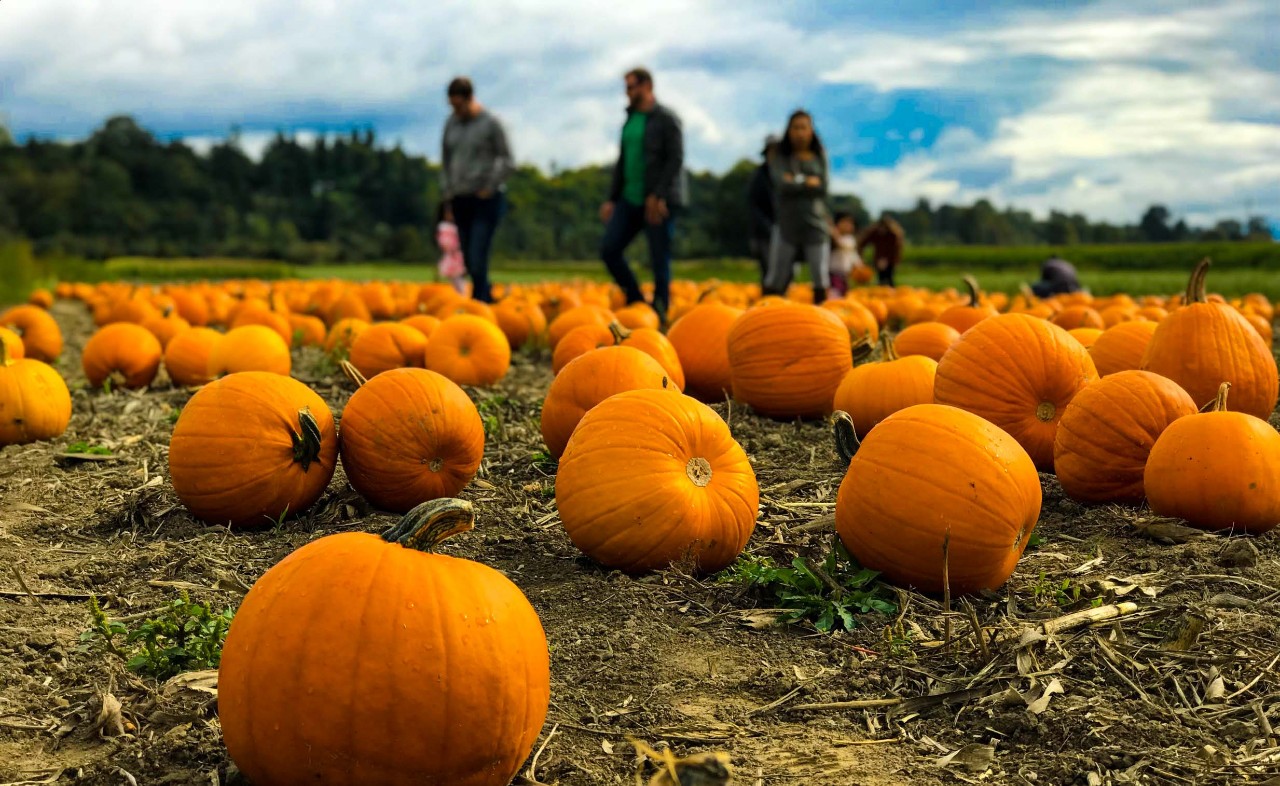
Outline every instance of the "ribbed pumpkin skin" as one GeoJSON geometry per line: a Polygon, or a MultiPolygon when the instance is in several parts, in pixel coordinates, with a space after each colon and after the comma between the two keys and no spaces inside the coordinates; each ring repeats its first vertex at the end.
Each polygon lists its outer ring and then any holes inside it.
{"type": "Polygon", "coordinates": [[[454,496],[473,479],[484,455],[484,426],[474,404],[459,386],[436,372],[420,369],[397,369],[384,372],[367,381],[352,396],[342,413],[340,448],[343,466],[352,487],[379,509],[403,513],[428,500],[454,496]]]}
{"type": "Polygon", "coordinates": [[[1148,500],[1153,511],[1161,515],[1183,518],[1193,525],[1208,530],[1233,530],[1259,534],[1274,529],[1280,520],[1280,434],[1268,422],[1241,412],[1228,411],[1197,414],[1179,420],[1167,428],[1151,451],[1144,477],[1148,500]]]}
{"type": "Polygon", "coordinates": [[[662,366],[668,377],[671,386],[682,392],[686,383],[685,373],[677,352],[668,338],[655,328],[640,327],[631,329],[624,336],[621,345],[638,349],[654,358],[662,366]]]}
{"type": "Polygon", "coordinates": [[[732,384],[728,352],[728,336],[734,322],[744,311],[740,309],[714,302],[707,302],[695,306],[672,325],[666,335],[676,351],[685,374],[686,384],[685,392],[704,401],[722,401],[732,390],[732,384]]]}
{"type": "Polygon", "coordinates": [[[0,445],[21,444],[58,437],[66,431],[72,412],[72,405],[69,391],[61,375],[49,365],[32,359],[14,358],[0,351],[0,445]]]}
{"type": "Polygon", "coordinates": [[[219,672],[219,714],[228,753],[255,786],[289,786],[306,782],[338,786],[506,786],[530,752],[544,722],[549,702],[549,663],[546,639],[537,615],[518,588],[497,571],[476,562],[414,551],[367,533],[344,533],[319,539],[294,552],[263,575],[244,598],[226,640],[219,672]]]}
{"type": "Polygon", "coordinates": [[[1146,320],[1136,320],[1118,324],[1104,331],[1089,349],[1099,375],[1103,377],[1123,371],[1140,369],[1147,346],[1158,325],[1154,322],[1146,320]]]}
{"type": "Polygon", "coordinates": [[[291,378],[268,372],[240,372],[218,379],[197,391],[183,409],[170,439],[170,473],[175,492],[195,517],[212,524],[229,524],[236,529],[268,527],[286,511],[291,515],[302,513],[317,500],[333,476],[339,450],[333,418],[325,402],[307,386],[291,378]],[[305,471],[294,459],[293,434],[300,432],[299,410],[308,407],[321,432],[320,454],[305,471]]]}
{"type": "Polygon", "coordinates": [[[836,315],[824,309],[807,305],[779,305],[749,309],[734,322],[728,338],[728,349],[734,398],[746,403],[762,416],[774,418],[816,418],[830,414],[835,391],[852,366],[851,344],[847,328],[836,315]]]}
{"type": "Polygon", "coordinates": [[[493,307],[493,312],[499,326],[513,349],[517,349],[529,342],[542,340],[547,331],[547,323],[545,315],[536,303],[517,297],[508,297],[493,307]]]}
{"type": "Polygon", "coordinates": [[[1159,323],[1143,357],[1142,368],[1172,379],[1187,391],[1198,406],[1204,406],[1214,399],[1221,382],[1231,382],[1229,409],[1266,420],[1275,408],[1280,390],[1276,361],[1269,347],[1249,322],[1232,307],[1215,303],[1191,303],[1176,310],[1159,323]]]}
{"type": "Polygon", "coordinates": [[[433,333],[425,351],[426,367],[443,375],[460,385],[483,386],[495,384],[504,377],[510,366],[511,350],[506,337],[496,323],[477,315],[461,314],[446,318],[433,333]]]}
{"type": "Polygon", "coordinates": [[[592,350],[615,345],[615,337],[607,325],[590,323],[578,326],[564,335],[557,344],[552,356],[552,370],[556,375],[571,361],[592,350]]]}
{"type": "Polygon", "coordinates": [[[551,321],[548,331],[548,337],[551,348],[554,349],[562,338],[566,336],[572,329],[580,325],[593,323],[606,326],[615,319],[612,311],[601,306],[588,304],[573,307],[560,313],[551,321]]]}
{"type": "Polygon", "coordinates": [[[49,363],[54,362],[63,350],[63,338],[60,328],[52,316],[38,306],[30,305],[20,305],[12,308],[0,315],[0,325],[12,329],[22,338],[24,346],[24,357],[49,363]]]}
{"type": "Polygon", "coordinates": [[[916,355],[892,360],[865,364],[853,368],[844,378],[834,396],[833,408],[848,413],[852,419],[859,437],[865,436],[873,427],[895,412],[919,404],[933,403],[935,378],[938,364],[930,358],[916,355]]]}
{"type": "Polygon", "coordinates": [[[14,361],[25,358],[25,350],[23,342],[20,336],[15,332],[7,328],[0,327],[0,344],[4,345],[8,360],[14,361]]]}
{"type": "Polygon", "coordinates": [[[951,592],[968,593],[1000,587],[1012,574],[1039,516],[1043,496],[1035,466],[1025,451],[1012,437],[978,416],[950,407],[926,403],[899,411],[882,421],[866,438],[852,460],[837,494],[836,527],[843,544],[862,566],[880,572],[893,583],[935,593],[943,590],[943,545],[949,534],[947,562],[951,592]]]}
{"type": "Polygon", "coordinates": [[[628,347],[614,346],[591,351],[570,362],[554,379],[545,398],[541,415],[541,433],[551,455],[557,459],[563,454],[572,433],[586,412],[609,397],[625,391],[645,388],[662,389],[667,375],[657,361],[639,350],[628,347]]]}
{"type": "Polygon", "coordinates": [[[329,332],[324,345],[326,352],[347,355],[351,346],[357,336],[371,325],[367,322],[357,318],[344,318],[333,324],[329,332]]]}
{"type": "Polygon", "coordinates": [[[960,333],[950,326],[937,322],[925,322],[905,327],[894,339],[894,350],[901,357],[920,355],[938,361],[960,337],[960,333]]]}
{"type": "Polygon", "coordinates": [[[1073,500],[1090,503],[1141,503],[1145,496],[1143,475],[1150,451],[1164,430],[1177,419],[1197,413],[1197,408],[1189,395],[1172,381],[1150,372],[1127,369],[1092,383],[1079,392],[1067,407],[1059,424],[1054,447],[1054,467],[1063,489],[1073,500]]]}
{"type": "Polygon", "coordinates": [[[689,555],[699,571],[709,573],[725,568],[736,559],[752,533],[759,503],[758,483],[746,454],[732,436],[726,423],[709,407],[689,397],[662,390],[632,390],[608,398],[585,414],[572,436],[558,468],[555,487],[557,507],[569,537],[580,550],[603,565],[633,574],[665,568],[689,555]]]}
{"type": "Polygon", "coordinates": [[[124,387],[135,389],[146,387],[154,380],[164,353],[159,340],[147,329],[133,323],[121,322],[107,325],[95,332],[85,344],[81,357],[83,370],[91,387],[100,387],[111,375],[119,375],[118,383],[124,387]]]}
{"type": "Polygon", "coordinates": [[[212,347],[209,357],[208,374],[212,379],[236,373],[251,372],[266,372],[287,377],[291,371],[291,356],[288,346],[275,330],[263,325],[245,325],[233,329],[224,335],[212,347]]]}
{"type": "Polygon", "coordinates": [[[424,355],[428,340],[419,330],[401,323],[384,322],[372,325],[356,335],[350,346],[350,361],[366,378],[372,378],[378,374],[396,368],[411,367],[424,368],[424,355]]]}
{"type": "Polygon", "coordinates": [[[214,346],[223,338],[221,334],[211,328],[195,327],[184,331],[175,336],[166,347],[164,357],[164,365],[174,385],[183,386],[196,386],[204,384],[212,379],[209,373],[209,362],[214,346]]]}
{"type": "Polygon", "coordinates": [[[1066,331],[1043,320],[1023,314],[1007,314],[985,320],[967,331],[939,362],[935,384],[935,402],[963,409],[986,419],[1017,439],[1041,471],[1052,471],[1054,437],[1064,410],[1078,391],[1098,376],[1089,352],[1066,331]]]}

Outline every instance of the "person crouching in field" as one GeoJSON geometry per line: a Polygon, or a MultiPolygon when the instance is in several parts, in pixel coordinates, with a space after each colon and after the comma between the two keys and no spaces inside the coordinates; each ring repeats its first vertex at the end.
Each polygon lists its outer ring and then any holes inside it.
{"type": "Polygon", "coordinates": [[[805,110],[796,110],[789,119],[786,132],[771,163],[771,169],[777,202],[776,221],[771,240],[769,271],[764,289],[766,294],[785,294],[792,280],[792,262],[800,250],[809,265],[812,279],[815,305],[826,300],[829,272],[830,240],[830,219],[826,204],[828,188],[828,170],[825,152],[810,115],[805,110]]]}
{"type": "Polygon", "coordinates": [[[1047,298],[1057,294],[1064,294],[1077,292],[1081,290],[1081,286],[1076,268],[1069,262],[1055,255],[1042,263],[1040,279],[1032,284],[1030,288],[1037,297],[1047,298]]]}
{"type": "Polygon", "coordinates": [[[868,280],[860,274],[865,271],[865,264],[857,252],[856,222],[851,213],[841,211],[834,215],[831,237],[830,280],[831,290],[842,298],[848,293],[851,277],[856,281],[864,281],[868,280]]]}

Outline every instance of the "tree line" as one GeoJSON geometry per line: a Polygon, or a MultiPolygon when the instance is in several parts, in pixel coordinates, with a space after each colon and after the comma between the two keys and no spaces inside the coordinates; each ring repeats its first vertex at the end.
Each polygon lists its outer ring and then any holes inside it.
{"type": "MultiPolygon", "coordinates": [[[[279,132],[256,161],[244,152],[235,133],[202,153],[181,141],[162,141],[128,116],[111,117],[85,140],[72,142],[31,139],[18,143],[0,126],[0,237],[29,238],[38,252],[98,259],[121,256],[270,258],[306,263],[385,259],[423,261],[435,259],[434,228],[439,196],[437,164],[394,145],[382,145],[371,128],[305,142],[279,132]]],[[[1152,205],[1135,225],[1096,223],[1079,214],[1053,212],[1044,220],[1018,208],[998,209],[985,199],[969,205],[933,205],[922,199],[909,209],[883,211],[899,220],[911,245],[1011,245],[1271,239],[1264,220],[1222,221],[1210,228],[1192,228],[1159,205],[1152,205]]],[[[547,172],[523,165],[507,184],[510,209],[495,240],[496,257],[527,259],[594,259],[601,233],[596,211],[609,186],[609,168],[599,165],[547,172]]],[[[693,172],[690,204],[678,223],[677,255],[686,258],[738,257],[748,255],[747,183],[757,163],[744,159],[723,174],[693,172]]],[[[833,208],[852,212],[860,225],[872,219],[857,194],[833,194],[833,208]]]]}

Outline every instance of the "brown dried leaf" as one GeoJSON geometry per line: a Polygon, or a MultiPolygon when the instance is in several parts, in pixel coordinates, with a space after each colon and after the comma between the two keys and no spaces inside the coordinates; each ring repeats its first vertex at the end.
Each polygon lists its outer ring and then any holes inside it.
{"type": "Polygon", "coordinates": [[[991,767],[995,760],[995,749],[993,745],[971,743],[938,759],[936,763],[942,767],[960,767],[974,773],[982,773],[991,767]]]}

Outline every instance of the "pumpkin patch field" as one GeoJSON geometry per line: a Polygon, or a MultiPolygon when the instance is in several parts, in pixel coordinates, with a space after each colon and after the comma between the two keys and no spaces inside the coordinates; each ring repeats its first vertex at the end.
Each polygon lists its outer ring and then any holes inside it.
{"type": "Polygon", "coordinates": [[[755,285],[675,281],[669,324],[601,282],[561,281],[499,286],[494,304],[471,301],[440,284],[289,279],[147,284],[64,282],[0,313],[0,784],[650,785],[1279,784],[1280,768],[1280,430],[1275,304],[1262,295],[1219,297],[1208,261],[1188,266],[1185,291],[1049,297],[984,291],[973,278],[944,290],[864,287],[816,307],[806,286],[763,298],[755,285]]]}

